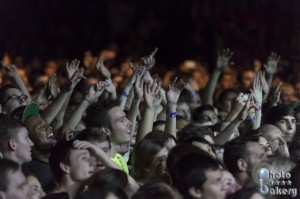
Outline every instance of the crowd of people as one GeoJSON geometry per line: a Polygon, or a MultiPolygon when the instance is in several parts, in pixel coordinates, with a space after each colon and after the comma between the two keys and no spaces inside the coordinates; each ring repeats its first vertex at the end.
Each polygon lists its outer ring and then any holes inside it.
{"type": "MultiPolygon", "coordinates": [[[[287,82],[278,72],[280,56],[272,52],[264,65],[257,59],[253,65],[238,72],[233,66],[234,54],[230,49],[220,50],[216,59],[214,69],[211,73],[197,60],[186,60],[175,70],[164,71],[156,65],[155,57],[158,52],[157,48],[147,55],[137,59],[124,59],[118,68],[112,64],[117,52],[111,47],[94,56],[90,51],[84,52],[83,60],[48,61],[42,75],[35,65],[25,69],[16,66],[8,54],[4,54],[1,69],[0,104],[0,199],[40,199],[63,198],[70,199],[131,198],[135,199],[144,198],[178,199],[183,198],[219,199],[296,198],[300,182],[299,168],[300,158],[300,82],[287,82]],[[258,179],[260,169],[267,167],[270,173],[289,173],[290,186],[278,184],[276,188],[295,190],[284,193],[263,192],[258,179]],[[63,61],[66,67],[61,67],[63,61]]],[[[275,185],[267,183],[268,190],[275,189],[275,185]]],[[[275,176],[277,181],[285,178],[275,176]]]]}

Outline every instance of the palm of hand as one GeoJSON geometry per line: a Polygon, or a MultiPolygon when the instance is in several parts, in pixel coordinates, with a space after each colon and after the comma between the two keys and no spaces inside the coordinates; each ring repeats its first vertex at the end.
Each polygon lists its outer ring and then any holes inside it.
{"type": "Polygon", "coordinates": [[[171,103],[175,103],[176,104],[179,98],[180,92],[177,88],[172,88],[168,90],[166,94],[167,102],[171,103]]]}

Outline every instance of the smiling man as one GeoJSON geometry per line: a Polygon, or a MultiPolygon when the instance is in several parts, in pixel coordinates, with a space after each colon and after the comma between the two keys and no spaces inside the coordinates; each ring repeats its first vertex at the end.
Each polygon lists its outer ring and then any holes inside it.
{"type": "Polygon", "coordinates": [[[110,156],[112,160],[128,174],[128,167],[124,159],[121,154],[125,154],[128,150],[129,144],[131,140],[130,127],[132,123],[126,118],[126,114],[121,108],[118,101],[106,100],[102,100],[104,101],[99,101],[92,104],[90,106],[87,110],[86,120],[86,127],[97,127],[101,129],[101,130],[109,135],[111,142],[111,147],[110,156]]]}
{"type": "Polygon", "coordinates": [[[33,143],[30,138],[29,138],[27,129],[24,127],[22,123],[16,120],[12,120],[7,118],[1,118],[0,121],[0,151],[5,159],[9,159],[14,161],[21,165],[25,163],[29,162],[32,160],[31,153],[31,147],[33,147],[33,143]]]}

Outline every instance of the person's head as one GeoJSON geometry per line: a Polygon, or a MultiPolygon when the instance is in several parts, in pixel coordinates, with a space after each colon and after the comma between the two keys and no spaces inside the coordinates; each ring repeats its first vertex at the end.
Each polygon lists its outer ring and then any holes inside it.
{"type": "Polygon", "coordinates": [[[228,90],[225,90],[219,95],[218,100],[218,106],[219,110],[224,112],[229,113],[231,110],[231,103],[233,99],[237,97],[239,93],[238,90],[234,89],[226,89],[228,90]]]}
{"type": "Polygon", "coordinates": [[[226,170],[222,170],[223,174],[222,176],[222,180],[224,184],[224,187],[226,194],[224,195],[228,196],[234,193],[240,189],[241,188],[237,183],[234,177],[230,172],[226,170]]]}
{"type": "Polygon", "coordinates": [[[258,141],[259,141],[259,137],[254,135],[249,135],[240,137],[226,143],[224,147],[224,163],[229,172],[230,172],[235,176],[236,176],[241,173],[249,174],[248,175],[250,178],[251,174],[251,173],[254,167],[260,163],[266,160],[266,156],[265,151],[258,141]]]}
{"type": "Polygon", "coordinates": [[[20,164],[21,165],[24,163],[29,162],[32,160],[31,153],[31,148],[33,144],[31,140],[28,136],[28,132],[27,130],[20,121],[10,119],[6,118],[1,118],[0,121],[0,151],[4,157],[5,158],[10,159],[20,164]]]}
{"type": "Polygon", "coordinates": [[[293,84],[288,83],[284,82],[286,83],[283,83],[280,89],[281,91],[281,99],[283,103],[287,103],[290,102],[295,101],[295,90],[293,86],[291,85],[293,84]]]}
{"type": "Polygon", "coordinates": [[[258,190],[257,187],[253,187],[253,188],[242,189],[231,195],[226,199],[267,199],[259,193],[258,194],[258,190]]]}
{"type": "Polygon", "coordinates": [[[184,140],[183,144],[184,143],[188,143],[193,145],[204,151],[210,156],[214,159],[217,159],[215,152],[214,154],[214,149],[211,144],[212,143],[210,143],[206,140],[204,138],[196,137],[191,137],[191,138],[184,140]]]}
{"type": "Polygon", "coordinates": [[[87,127],[97,127],[101,129],[109,135],[111,140],[112,145],[118,145],[123,144],[130,143],[131,139],[130,131],[130,127],[132,123],[127,119],[125,113],[118,104],[118,101],[105,100],[92,103],[87,110],[86,118],[85,122],[87,127]]]}
{"type": "Polygon", "coordinates": [[[141,187],[138,191],[132,198],[133,199],[154,199],[152,198],[159,199],[177,199],[179,198],[169,185],[165,184],[166,183],[154,182],[150,182],[141,187]]]}
{"type": "Polygon", "coordinates": [[[248,70],[246,70],[242,72],[242,86],[243,90],[249,90],[251,88],[254,78],[254,71],[250,69],[248,70]]]}
{"type": "Polygon", "coordinates": [[[155,121],[153,124],[153,130],[154,130],[157,131],[155,130],[160,131],[164,131],[165,126],[166,122],[162,120],[157,120],[159,121],[155,121]]]}
{"type": "Polygon", "coordinates": [[[287,142],[291,142],[293,140],[296,130],[296,122],[295,113],[292,107],[288,105],[281,105],[279,106],[275,106],[270,109],[267,113],[264,120],[264,123],[271,124],[272,124],[278,127],[283,133],[284,138],[287,142]]]}
{"type": "Polygon", "coordinates": [[[213,143],[214,143],[213,136],[213,132],[207,127],[200,127],[193,124],[188,124],[177,133],[178,143],[182,143],[187,139],[191,138],[192,137],[200,137],[206,139],[208,142],[213,143]]]}
{"type": "Polygon", "coordinates": [[[45,153],[49,153],[51,150],[55,145],[57,141],[54,137],[53,131],[51,126],[45,122],[45,120],[39,116],[31,116],[25,121],[25,125],[28,131],[30,139],[32,140],[34,144],[34,148],[38,151],[45,153]]]}
{"type": "Polygon", "coordinates": [[[192,117],[193,123],[202,126],[210,126],[214,125],[218,122],[218,118],[217,114],[216,114],[213,106],[209,105],[203,105],[193,110],[192,117]]]}
{"type": "Polygon", "coordinates": [[[12,85],[8,84],[3,86],[0,88],[0,103],[2,107],[4,112],[5,112],[9,115],[17,108],[21,106],[26,106],[27,104],[27,102],[28,96],[24,95],[19,89],[12,85]]]}
{"type": "Polygon", "coordinates": [[[143,138],[145,139],[149,139],[155,141],[161,142],[164,143],[165,146],[168,151],[170,151],[176,144],[176,140],[174,136],[169,133],[168,133],[161,131],[153,131],[149,133],[143,138]]]}
{"type": "Polygon", "coordinates": [[[181,102],[177,104],[176,111],[178,116],[180,116],[186,120],[186,121],[190,122],[191,118],[191,112],[190,108],[187,103],[188,102],[181,101],[181,102]]]}
{"type": "Polygon", "coordinates": [[[135,173],[137,179],[145,182],[153,180],[159,180],[168,182],[168,177],[166,171],[166,160],[168,155],[168,151],[165,146],[165,145],[162,141],[156,140],[146,139],[144,139],[136,145],[132,153],[132,158],[131,160],[135,173]]]}
{"type": "Polygon", "coordinates": [[[282,132],[277,126],[270,124],[263,124],[262,126],[257,129],[261,134],[268,142],[270,146],[273,155],[277,153],[280,141],[280,138],[283,137],[283,133],[282,132]]]}
{"type": "Polygon", "coordinates": [[[75,199],[128,199],[128,197],[124,191],[120,188],[113,184],[109,183],[93,183],[91,184],[83,183],[78,190],[76,194],[75,199]]]}
{"type": "Polygon", "coordinates": [[[177,161],[172,164],[170,172],[171,177],[173,184],[178,190],[184,198],[190,198],[213,199],[225,199],[225,191],[224,186],[222,180],[222,171],[217,161],[206,155],[204,155],[198,152],[193,152],[184,155],[180,157],[177,161]]]}
{"type": "Polygon", "coordinates": [[[260,145],[264,148],[266,155],[267,156],[271,156],[273,154],[269,143],[265,137],[261,135],[259,135],[259,141],[258,141],[260,145]]]}
{"type": "Polygon", "coordinates": [[[42,187],[41,184],[37,178],[34,174],[27,173],[27,175],[25,172],[26,178],[26,180],[29,187],[29,199],[38,199],[42,198],[45,194],[45,192],[44,192],[42,187]]]}
{"type": "MultiPolygon", "coordinates": [[[[76,138],[76,139],[84,141],[88,141],[95,145],[106,153],[106,154],[109,158],[110,148],[110,140],[109,136],[100,129],[95,127],[91,127],[93,128],[87,128],[81,131],[76,138]]],[[[99,171],[105,168],[105,167],[101,161],[97,161],[95,170],[98,171],[99,171]]]]}
{"type": "Polygon", "coordinates": [[[1,175],[0,182],[0,198],[7,199],[28,199],[29,188],[26,182],[26,180],[24,175],[20,169],[20,168],[19,164],[11,160],[5,159],[0,159],[0,177],[1,175]]]}
{"type": "Polygon", "coordinates": [[[56,144],[52,150],[49,157],[49,164],[53,175],[57,183],[61,183],[64,177],[78,183],[82,182],[90,177],[94,173],[95,165],[95,161],[93,157],[91,157],[89,151],[85,149],[76,149],[73,147],[74,141],[63,141],[56,144]]]}

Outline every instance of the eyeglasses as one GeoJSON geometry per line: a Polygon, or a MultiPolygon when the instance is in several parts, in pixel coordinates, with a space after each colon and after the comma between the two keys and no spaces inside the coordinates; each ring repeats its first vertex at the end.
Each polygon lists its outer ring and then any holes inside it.
{"type": "Polygon", "coordinates": [[[22,99],[23,100],[27,100],[28,98],[28,96],[23,94],[19,95],[20,96],[16,95],[13,95],[11,96],[3,102],[3,105],[7,103],[9,101],[17,101],[18,99],[18,101],[22,99]]]}

